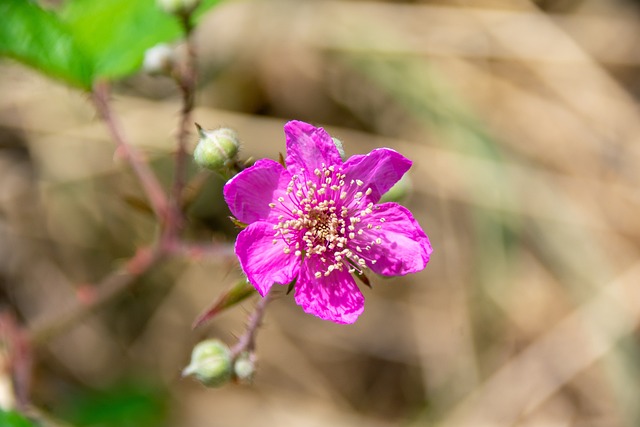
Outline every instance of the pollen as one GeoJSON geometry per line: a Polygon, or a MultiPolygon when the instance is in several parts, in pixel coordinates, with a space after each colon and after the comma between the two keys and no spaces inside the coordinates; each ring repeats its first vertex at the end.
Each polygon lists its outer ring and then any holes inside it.
{"type": "MultiPolygon", "coordinates": [[[[277,202],[268,205],[278,213],[278,223],[274,226],[275,234],[273,241],[275,245],[280,238],[285,244],[283,250],[287,254],[292,253],[302,261],[306,258],[315,257],[321,261],[322,268],[313,274],[316,278],[327,277],[335,271],[355,271],[360,272],[367,267],[367,262],[357,254],[363,252],[361,247],[351,242],[363,233],[360,224],[362,217],[371,212],[372,203],[361,205],[364,193],[359,188],[365,184],[360,180],[351,180],[347,184],[344,179],[345,175],[338,166],[323,166],[314,170],[312,176],[302,170],[300,176],[296,175],[292,176],[287,186],[287,197],[278,197],[277,202]]],[[[372,228],[370,223],[366,228],[372,228]]]]}

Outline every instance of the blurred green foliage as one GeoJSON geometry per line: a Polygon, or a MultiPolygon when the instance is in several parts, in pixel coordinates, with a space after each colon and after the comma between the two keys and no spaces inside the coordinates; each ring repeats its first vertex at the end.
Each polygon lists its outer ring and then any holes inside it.
{"type": "Polygon", "coordinates": [[[116,385],[101,391],[91,392],[83,390],[76,395],[71,397],[59,415],[63,419],[75,426],[82,427],[157,427],[165,424],[168,414],[168,395],[162,387],[150,386],[139,383],[125,383],[116,385]]]}
{"type": "MultiPolygon", "coordinates": [[[[0,16],[7,17],[0,29],[0,55],[11,57],[55,78],[82,89],[89,89],[97,79],[120,79],[140,69],[145,51],[156,44],[176,40],[182,35],[178,20],[158,8],[154,0],[112,0],[107,2],[92,0],[69,0],[58,10],[46,10],[35,3],[21,0],[4,0],[0,5],[0,16]]],[[[194,15],[197,19],[207,10],[217,4],[221,0],[204,0],[194,15]]]]}
{"type": "Polygon", "coordinates": [[[5,427],[37,427],[37,425],[27,419],[18,413],[13,411],[5,411],[0,408],[0,426],[5,427]]]}

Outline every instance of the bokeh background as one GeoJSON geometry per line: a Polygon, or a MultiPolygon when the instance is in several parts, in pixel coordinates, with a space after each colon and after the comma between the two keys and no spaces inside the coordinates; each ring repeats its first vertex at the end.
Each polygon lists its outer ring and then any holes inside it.
{"type": "MultiPolygon", "coordinates": [[[[373,289],[364,288],[367,309],[355,325],[341,327],[305,314],[282,289],[271,304],[258,338],[259,369],[253,384],[210,389],[180,375],[195,342],[215,336],[231,344],[242,331],[255,297],[193,332],[191,321],[241,275],[233,257],[205,256],[167,261],[88,317],[43,342],[35,349],[31,399],[50,425],[99,426],[547,426],[640,426],[640,110],[640,3],[628,0],[300,1],[253,0],[225,2],[206,16],[196,33],[200,80],[195,120],[207,129],[225,125],[237,129],[243,142],[242,157],[276,157],[284,150],[283,123],[294,118],[320,125],[342,140],[349,155],[384,146],[396,149],[415,162],[410,174],[413,188],[405,201],[431,239],[435,252],[425,272],[394,279],[373,278],[373,289]]],[[[6,59],[0,62],[0,300],[3,313],[12,312],[28,328],[47,320],[155,237],[155,223],[136,202],[142,193],[92,109],[87,96],[6,59]]],[[[168,185],[180,96],[168,79],[140,74],[117,83],[114,105],[130,140],[144,152],[168,185]]],[[[190,211],[189,235],[193,240],[233,242],[234,234],[221,193],[222,179],[212,175],[190,211]]]]}

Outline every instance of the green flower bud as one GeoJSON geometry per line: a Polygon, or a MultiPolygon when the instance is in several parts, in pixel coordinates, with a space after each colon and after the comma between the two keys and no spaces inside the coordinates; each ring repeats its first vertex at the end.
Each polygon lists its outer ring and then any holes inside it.
{"type": "Polygon", "coordinates": [[[210,131],[203,130],[200,126],[196,124],[200,137],[199,141],[193,153],[194,161],[200,166],[220,173],[224,175],[236,162],[239,149],[239,141],[237,133],[233,130],[228,128],[221,128],[210,131]]]}
{"type": "Polygon", "coordinates": [[[169,74],[174,65],[175,59],[173,50],[169,45],[160,43],[145,51],[143,63],[143,70],[151,74],[169,74]]]}
{"type": "Polygon", "coordinates": [[[197,8],[200,3],[200,0],[157,0],[158,6],[166,12],[172,14],[188,14],[197,8]]]}
{"type": "Polygon", "coordinates": [[[207,387],[217,387],[223,385],[229,381],[232,375],[231,356],[231,352],[228,346],[222,342],[216,339],[208,339],[197,344],[193,350],[190,364],[183,370],[182,375],[187,376],[192,375],[207,387]]]}
{"type": "Polygon", "coordinates": [[[334,137],[332,137],[332,139],[336,147],[337,148],[342,160],[344,161],[347,159],[342,142],[338,139],[334,137]]]}
{"type": "Polygon", "coordinates": [[[252,355],[246,352],[239,355],[234,364],[234,372],[236,376],[240,382],[250,382],[253,378],[255,371],[255,363],[252,355]]]}
{"type": "Polygon", "coordinates": [[[412,191],[413,187],[412,182],[408,174],[404,174],[398,182],[381,197],[380,203],[389,202],[400,202],[406,198],[412,191]]]}

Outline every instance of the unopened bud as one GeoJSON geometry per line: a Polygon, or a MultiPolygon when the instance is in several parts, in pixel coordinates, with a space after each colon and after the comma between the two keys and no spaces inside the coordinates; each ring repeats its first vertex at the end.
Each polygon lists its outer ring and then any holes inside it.
{"type": "Polygon", "coordinates": [[[400,202],[403,200],[412,192],[413,188],[412,182],[408,174],[405,174],[395,185],[384,194],[382,196],[380,202],[400,202]]]}
{"type": "Polygon", "coordinates": [[[157,0],[158,6],[166,12],[172,14],[180,15],[183,14],[188,14],[192,12],[197,8],[200,3],[200,0],[157,0]]]}
{"type": "Polygon", "coordinates": [[[250,382],[253,378],[255,371],[255,366],[254,357],[250,353],[244,352],[239,355],[234,364],[234,371],[235,375],[240,382],[250,382]]]}
{"type": "Polygon", "coordinates": [[[169,74],[174,65],[175,60],[174,51],[168,44],[158,44],[145,51],[143,63],[143,70],[150,74],[169,74]]]}
{"type": "Polygon", "coordinates": [[[332,137],[332,139],[343,161],[346,160],[346,156],[342,142],[338,139],[334,137],[332,137]]]}
{"type": "Polygon", "coordinates": [[[200,126],[196,124],[200,138],[198,143],[193,153],[194,161],[200,166],[223,174],[231,168],[236,162],[239,149],[239,139],[237,134],[234,130],[227,128],[221,128],[209,131],[203,130],[200,126]]]}
{"type": "Polygon", "coordinates": [[[217,387],[227,383],[232,377],[231,352],[228,346],[222,342],[216,339],[208,339],[197,344],[193,350],[190,364],[183,370],[182,375],[187,376],[192,375],[205,385],[209,387],[217,387]]]}

